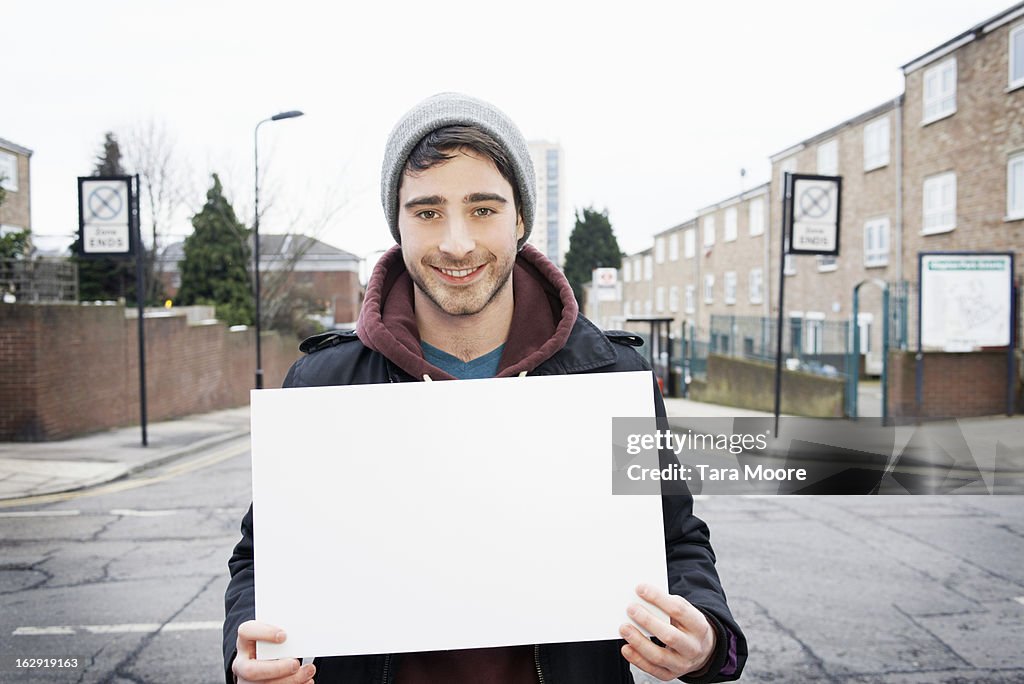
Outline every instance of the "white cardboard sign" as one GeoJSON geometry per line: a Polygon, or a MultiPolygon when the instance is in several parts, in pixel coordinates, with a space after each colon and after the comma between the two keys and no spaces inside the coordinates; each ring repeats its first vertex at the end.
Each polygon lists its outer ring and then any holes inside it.
{"type": "Polygon", "coordinates": [[[612,417],[653,416],[653,387],[650,372],[578,375],[252,391],[252,449],[257,619],[286,630],[286,644],[257,643],[259,658],[310,657],[616,639],[637,583],[646,582],[668,590],[661,504],[658,496],[612,495],[612,417]]]}

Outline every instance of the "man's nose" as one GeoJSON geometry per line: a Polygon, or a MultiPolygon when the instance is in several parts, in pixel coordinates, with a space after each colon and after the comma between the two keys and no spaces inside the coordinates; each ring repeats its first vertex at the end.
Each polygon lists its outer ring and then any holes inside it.
{"type": "Polygon", "coordinates": [[[473,251],[475,247],[475,242],[471,234],[470,227],[464,217],[456,214],[448,220],[442,240],[439,246],[440,251],[456,259],[462,258],[473,251]]]}

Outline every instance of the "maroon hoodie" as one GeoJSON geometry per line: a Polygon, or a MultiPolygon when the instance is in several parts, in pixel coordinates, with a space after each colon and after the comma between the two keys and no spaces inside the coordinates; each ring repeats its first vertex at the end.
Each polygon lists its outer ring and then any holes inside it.
{"type": "MultiPolygon", "coordinates": [[[[508,377],[531,371],[558,351],[565,345],[578,314],[578,307],[570,285],[560,270],[538,250],[526,244],[518,253],[513,271],[514,310],[508,339],[505,343],[497,377],[508,377]]],[[[400,248],[397,244],[380,258],[370,278],[357,326],[358,338],[368,347],[380,353],[417,380],[427,375],[433,380],[455,378],[424,360],[415,316],[412,280],[405,267],[400,248]]]]}
{"type": "MultiPolygon", "coordinates": [[[[498,377],[508,377],[531,371],[558,351],[565,345],[578,314],[578,306],[569,283],[559,269],[533,246],[526,244],[518,254],[513,271],[514,310],[509,333],[499,365],[498,377]]],[[[455,378],[424,360],[414,310],[413,283],[405,267],[399,245],[395,246],[381,257],[370,279],[357,327],[357,335],[366,346],[380,353],[413,377],[437,380],[455,378]]],[[[477,682],[500,682],[504,684],[536,684],[538,679],[533,646],[524,646],[401,654],[395,684],[423,684],[477,682]]]]}

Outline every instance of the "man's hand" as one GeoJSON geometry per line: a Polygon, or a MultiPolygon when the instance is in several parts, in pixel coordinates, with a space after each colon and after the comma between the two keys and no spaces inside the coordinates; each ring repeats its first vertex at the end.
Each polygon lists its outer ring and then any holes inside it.
{"type": "Polygon", "coordinates": [[[285,633],[277,627],[253,620],[239,624],[236,646],[237,654],[232,664],[232,668],[237,684],[249,684],[253,682],[260,682],[268,684],[305,684],[312,681],[315,670],[313,663],[300,667],[300,661],[294,659],[264,660],[256,660],[256,640],[282,644],[286,638],[285,633]]]}
{"type": "Polygon", "coordinates": [[[622,655],[632,664],[663,681],[670,681],[682,675],[699,672],[706,667],[714,654],[717,639],[715,630],[701,611],[681,597],[669,594],[648,585],[642,584],[637,587],[637,595],[663,610],[670,618],[671,624],[664,623],[640,604],[631,604],[627,610],[628,616],[666,645],[658,646],[633,625],[625,624],[620,627],[620,634],[628,643],[622,647],[622,655]]]}

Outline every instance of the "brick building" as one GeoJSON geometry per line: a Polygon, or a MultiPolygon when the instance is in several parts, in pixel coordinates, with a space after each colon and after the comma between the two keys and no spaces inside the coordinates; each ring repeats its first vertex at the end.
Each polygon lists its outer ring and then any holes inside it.
{"type": "MultiPolygon", "coordinates": [[[[260,270],[263,275],[263,297],[271,297],[275,289],[299,287],[308,287],[327,313],[333,317],[333,326],[352,325],[357,319],[362,299],[362,292],[359,277],[360,257],[311,237],[300,235],[260,234],[260,270]]],[[[178,264],[184,257],[183,242],[167,245],[158,259],[158,272],[168,296],[173,298],[181,284],[178,264]]]]}
{"type": "Polygon", "coordinates": [[[0,235],[14,232],[31,231],[30,192],[30,159],[33,151],[0,137],[0,186],[5,190],[5,199],[0,208],[0,235]]]}

